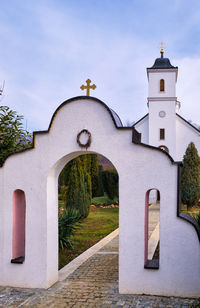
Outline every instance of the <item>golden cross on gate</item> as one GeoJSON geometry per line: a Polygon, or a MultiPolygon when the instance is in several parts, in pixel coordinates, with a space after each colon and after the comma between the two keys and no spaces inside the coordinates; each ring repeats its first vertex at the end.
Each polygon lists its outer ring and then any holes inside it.
{"type": "Polygon", "coordinates": [[[86,95],[89,96],[90,95],[89,91],[90,93],[90,89],[96,90],[94,89],[96,89],[96,85],[95,84],[91,85],[90,86],[91,80],[89,79],[87,79],[86,82],[87,85],[86,86],[82,85],[81,85],[80,89],[82,90],[86,90],[84,89],[88,90],[86,91],[86,95]]]}

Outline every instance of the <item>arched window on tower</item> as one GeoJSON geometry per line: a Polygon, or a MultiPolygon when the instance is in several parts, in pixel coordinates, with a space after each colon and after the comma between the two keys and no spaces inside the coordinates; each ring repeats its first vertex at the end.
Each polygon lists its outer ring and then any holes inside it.
{"type": "Polygon", "coordinates": [[[12,245],[12,258],[11,263],[16,263],[21,264],[24,262],[25,256],[25,218],[26,204],[25,195],[24,191],[18,189],[13,192],[13,224],[12,245]]]}
{"type": "Polygon", "coordinates": [[[161,79],[160,82],[160,92],[164,92],[165,90],[165,83],[164,79],[161,79]]]}

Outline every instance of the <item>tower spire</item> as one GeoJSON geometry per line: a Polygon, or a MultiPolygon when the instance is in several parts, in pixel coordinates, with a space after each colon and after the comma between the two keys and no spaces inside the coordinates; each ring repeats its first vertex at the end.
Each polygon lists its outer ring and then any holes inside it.
{"type": "Polygon", "coordinates": [[[165,43],[162,41],[161,41],[159,46],[160,50],[161,58],[163,58],[164,54],[164,50],[166,47],[165,43]]]}

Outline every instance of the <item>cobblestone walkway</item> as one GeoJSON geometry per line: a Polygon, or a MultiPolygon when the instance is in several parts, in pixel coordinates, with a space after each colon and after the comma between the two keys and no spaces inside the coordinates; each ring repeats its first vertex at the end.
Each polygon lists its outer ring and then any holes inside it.
{"type": "Polygon", "coordinates": [[[104,308],[111,307],[121,307],[125,308],[132,307],[140,308],[144,307],[148,308],[157,307],[178,308],[199,307],[200,302],[196,299],[192,299],[168,297],[129,295],[120,295],[118,292],[118,237],[116,237],[95,254],[86,261],[66,279],[57,283],[52,287],[47,290],[11,288],[0,288],[0,308],[19,307],[46,307],[50,308],[79,307],[83,308],[96,307],[100,307],[104,308]]]}

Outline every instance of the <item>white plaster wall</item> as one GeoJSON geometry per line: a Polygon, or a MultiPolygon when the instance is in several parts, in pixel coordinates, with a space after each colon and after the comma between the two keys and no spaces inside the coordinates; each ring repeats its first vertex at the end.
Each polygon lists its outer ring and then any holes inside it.
{"type": "Polygon", "coordinates": [[[140,133],[142,134],[141,138],[141,142],[147,144],[149,144],[149,116],[146,117],[141,121],[137,124],[135,125],[135,129],[140,133]]]}
{"type": "Polygon", "coordinates": [[[188,124],[180,118],[177,115],[176,118],[176,160],[182,161],[186,150],[190,142],[194,142],[200,156],[200,133],[194,129],[188,124]]]}
{"type": "Polygon", "coordinates": [[[42,287],[46,288],[53,284],[57,280],[58,274],[58,266],[57,203],[57,178],[59,173],[67,162],[81,153],[85,153],[85,151],[80,149],[76,141],[77,134],[86,127],[92,134],[92,143],[90,150],[102,154],[112,161],[113,164],[124,164],[123,157],[118,150],[120,145],[125,153],[127,144],[132,147],[132,134],[131,129],[127,130],[117,130],[107,109],[103,106],[95,101],[87,100],[79,100],[63,106],[57,113],[49,133],[37,134],[35,142],[36,146],[35,149],[11,156],[7,159],[4,165],[0,170],[1,187],[3,187],[0,197],[0,216],[2,220],[2,228],[0,248],[2,261],[0,267],[0,285],[6,285],[26,287],[42,287]],[[10,263],[12,255],[12,194],[15,189],[21,189],[25,192],[26,198],[26,254],[24,264],[20,265],[10,263]]]}
{"type": "Polygon", "coordinates": [[[169,154],[174,158],[176,157],[176,124],[175,101],[164,101],[160,100],[162,101],[150,101],[149,104],[149,144],[157,147],[161,145],[163,145],[167,146],[169,150],[169,154]],[[165,129],[165,140],[160,140],[160,131],[161,127],[165,129]],[[160,117],[159,114],[160,111],[165,111],[167,115],[163,118],[160,117]]]}
{"type": "Polygon", "coordinates": [[[160,70],[149,71],[148,76],[149,80],[148,89],[148,96],[151,97],[175,97],[176,95],[176,70],[172,71],[166,70],[162,70],[158,69],[160,70]],[[164,92],[160,92],[160,80],[163,79],[165,80],[165,90],[164,92]]]}
{"type": "Polygon", "coordinates": [[[129,163],[124,166],[123,174],[120,174],[119,190],[120,196],[120,243],[119,266],[119,289],[120,293],[129,294],[153,294],[171,296],[194,296],[198,297],[200,293],[200,247],[197,235],[193,227],[184,221],[181,221],[176,215],[176,185],[177,169],[163,154],[149,150],[141,151],[140,146],[134,150],[135,155],[131,157],[127,157],[129,163]],[[144,220],[145,192],[151,188],[159,189],[161,198],[160,203],[160,266],[159,270],[144,269],[144,220]],[[136,170],[142,170],[142,172],[130,174],[128,165],[135,166],[136,170]],[[121,184],[125,181],[131,183],[125,187],[121,184]],[[132,197],[127,200],[127,195],[132,197]]]}
{"type": "Polygon", "coordinates": [[[16,155],[10,156],[0,170],[0,217],[1,221],[0,252],[1,259],[0,268],[0,285],[4,285],[23,287],[41,287],[46,288],[53,284],[58,279],[58,233],[57,180],[59,173],[67,162],[81,153],[85,153],[76,142],[77,134],[83,129],[88,129],[92,135],[92,143],[89,151],[102,154],[112,162],[118,171],[119,177],[120,219],[119,276],[120,292],[127,293],[196,296],[200,293],[200,248],[196,233],[192,226],[176,217],[177,168],[164,153],[141,146],[132,144],[132,134],[131,129],[116,129],[110,115],[105,107],[93,99],[79,99],[63,106],[56,114],[50,132],[36,135],[36,148],[16,155]],[[160,215],[161,223],[160,236],[161,242],[160,255],[160,269],[156,271],[144,270],[144,226],[145,192],[151,188],[158,188],[161,194],[161,210],[160,215]],[[15,189],[23,189],[26,196],[26,251],[25,262],[21,265],[10,263],[12,252],[12,194],[15,189]]]}

